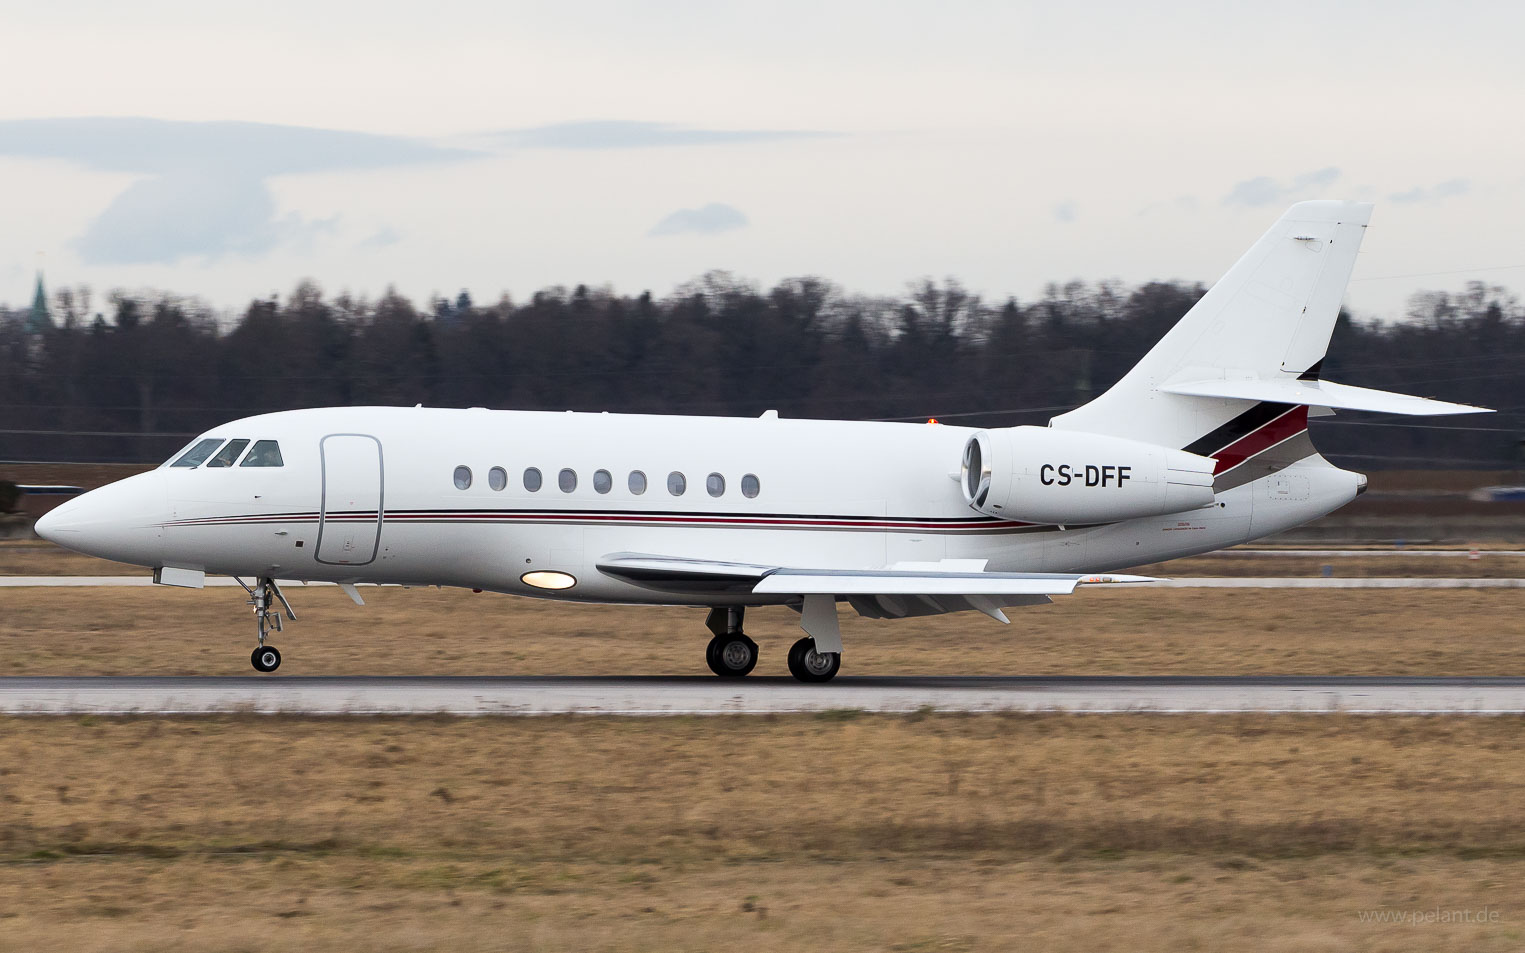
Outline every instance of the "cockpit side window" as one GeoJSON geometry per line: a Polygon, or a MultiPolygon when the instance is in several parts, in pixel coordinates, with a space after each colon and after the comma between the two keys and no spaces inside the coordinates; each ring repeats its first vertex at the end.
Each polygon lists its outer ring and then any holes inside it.
{"type": "Polygon", "coordinates": [[[223,438],[207,438],[198,442],[189,450],[171,464],[172,467],[181,467],[192,468],[198,466],[210,457],[223,442],[223,438]]]}
{"type": "Polygon", "coordinates": [[[242,467],[280,467],[284,466],[282,456],[277,440],[257,440],[240,465],[242,467]]]}
{"type": "Polygon", "coordinates": [[[209,467],[231,467],[250,442],[246,439],[235,439],[230,441],[213,457],[205,464],[209,467]]]}

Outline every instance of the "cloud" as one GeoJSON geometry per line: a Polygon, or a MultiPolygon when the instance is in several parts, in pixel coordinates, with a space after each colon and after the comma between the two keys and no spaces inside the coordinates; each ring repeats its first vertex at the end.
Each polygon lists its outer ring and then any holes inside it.
{"type": "Polygon", "coordinates": [[[0,155],[74,162],[93,170],[141,175],[72,242],[87,264],[173,263],[190,258],[214,259],[228,255],[259,255],[283,244],[304,242],[334,230],[336,220],[310,221],[292,214],[279,218],[267,181],[271,176],[342,170],[362,170],[473,158],[480,153],[437,146],[420,140],[347,131],[243,122],[184,122],[137,118],[56,118],[0,121],[0,155]]]}
{"type": "Polygon", "coordinates": [[[165,174],[181,170],[242,172],[262,176],[351,169],[371,169],[424,162],[469,158],[478,154],[409,138],[327,129],[229,121],[172,121],[141,118],[52,118],[0,121],[0,155],[70,160],[103,171],[165,174]]]}
{"type": "Polygon", "coordinates": [[[1417,186],[1404,192],[1388,195],[1389,200],[1398,203],[1415,203],[1441,200],[1466,194],[1472,189],[1469,180],[1458,178],[1445,181],[1429,187],[1417,186]]]}
{"type": "Polygon", "coordinates": [[[155,175],[138,180],[112,202],[72,244],[85,263],[137,265],[202,257],[214,259],[229,255],[259,255],[287,242],[307,240],[334,229],[337,220],[307,221],[294,214],[277,219],[275,201],[264,181],[256,177],[188,172],[171,175],[155,175]]]}
{"type": "Polygon", "coordinates": [[[617,149],[705,145],[828,137],[836,133],[802,130],[728,130],[687,127],[668,123],[637,121],[601,120],[555,124],[496,133],[491,136],[498,144],[518,148],[585,149],[617,149]]]}
{"type": "Polygon", "coordinates": [[[1078,216],[1078,206],[1074,200],[1066,200],[1053,207],[1052,213],[1056,221],[1066,224],[1075,222],[1078,216]]]}
{"type": "Polygon", "coordinates": [[[720,203],[711,203],[697,209],[679,209],[666,216],[649,231],[649,236],[668,236],[682,234],[716,234],[745,227],[750,223],[744,213],[731,206],[720,203]]]}
{"type": "Polygon", "coordinates": [[[377,231],[357,244],[357,248],[363,250],[379,250],[395,244],[401,241],[401,236],[392,226],[382,226],[377,231]]]}
{"type": "Polygon", "coordinates": [[[1338,180],[1341,174],[1339,168],[1328,167],[1296,175],[1285,185],[1267,176],[1261,176],[1237,183],[1223,200],[1224,205],[1243,205],[1249,207],[1259,207],[1282,204],[1312,197],[1308,193],[1314,190],[1326,188],[1338,180]]]}

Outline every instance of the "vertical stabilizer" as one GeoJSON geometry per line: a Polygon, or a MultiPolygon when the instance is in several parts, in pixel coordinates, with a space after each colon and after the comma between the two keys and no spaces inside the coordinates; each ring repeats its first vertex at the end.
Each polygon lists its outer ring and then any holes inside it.
{"type": "Polygon", "coordinates": [[[1115,435],[1176,447],[1188,446],[1238,417],[1252,402],[1164,393],[1159,388],[1184,382],[1294,379],[1316,375],[1316,366],[1324,357],[1372,207],[1368,202],[1310,201],[1293,205],[1164,337],[1146,356],[1109,390],[1086,405],[1051,420],[1054,427],[1115,435]]]}

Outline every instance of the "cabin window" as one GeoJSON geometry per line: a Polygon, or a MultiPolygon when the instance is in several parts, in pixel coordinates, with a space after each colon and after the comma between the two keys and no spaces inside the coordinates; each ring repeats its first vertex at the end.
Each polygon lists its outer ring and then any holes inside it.
{"type": "Polygon", "coordinates": [[[455,468],[453,478],[455,487],[459,490],[468,490],[472,483],[472,473],[469,467],[462,465],[455,468]]]}
{"type": "Polygon", "coordinates": [[[573,492],[576,488],[578,480],[576,472],[569,468],[563,468],[558,475],[558,485],[562,492],[569,493],[573,492]]]}
{"type": "Polygon", "coordinates": [[[593,479],[593,485],[596,492],[600,494],[606,494],[610,492],[612,488],[612,476],[608,470],[600,469],[595,472],[593,479]]]}
{"type": "Polygon", "coordinates": [[[506,470],[501,467],[494,467],[489,470],[489,486],[494,491],[500,491],[504,490],[507,484],[507,475],[506,470]]]}
{"type": "Polygon", "coordinates": [[[207,462],[206,466],[220,468],[232,466],[239,456],[248,445],[250,441],[246,439],[235,439],[230,441],[213,457],[207,462]]]}
{"type": "Polygon", "coordinates": [[[635,470],[629,474],[627,486],[633,495],[643,495],[647,488],[647,478],[643,471],[635,470]]]}
{"type": "Polygon", "coordinates": [[[720,473],[716,472],[708,475],[706,482],[706,491],[712,497],[717,498],[722,497],[725,492],[726,482],[724,477],[720,473]]]}
{"type": "Polygon", "coordinates": [[[283,459],[278,442],[274,440],[265,439],[256,441],[251,449],[241,462],[240,467],[283,467],[283,459]]]}
{"type": "Polygon", "coordinates": [[[523,478],[523,485],[526,490],[532,492],[537,492],[541,489],[543,481],[541,471],[534,467],[529,467],[524,471],[523,478]]]}
{"type": "Polygon", "coordinates": [[[749,499],[756,498],[760,492],[760,483],[757,476],[749,473],[742,477],[740,485],[741,491],[745,497],[749,499]]]}
{"type": "Polygon", "coordinates": [[[223,438],[209,438],[201,441],[172,463],[172,467],[196,467],[205,461],[223,442],[223,438]]]}
{"type": "Polygon", "coordinates": [[[686,479],[683,473],[677,471],[673,471],[668,475],[667,482],[667,487],[671,495],[675,496],[682,496],[686,490],[686,479]]]}

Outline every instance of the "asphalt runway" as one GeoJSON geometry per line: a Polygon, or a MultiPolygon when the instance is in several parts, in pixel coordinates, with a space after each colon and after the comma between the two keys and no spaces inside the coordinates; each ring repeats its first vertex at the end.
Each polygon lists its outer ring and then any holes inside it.
{"type": "Polygon", "coordinates": [[[735,681],[710,677],[20,677],[0,678],[0,712],[14,714],[201,714],[239,712],[275,714],[638,715],[750,714],[852,710],[895,713],[925,709],[966,712],[1061,711],[1080,713],[1228,713],[1251,712],[1395,714],[1432,713],[1495,714],[1525,713],[1525,678],[1236,677],[1035,676],[1031,677],[840,677],[827,685],[805,685],[786,677],[751,677],[735,681]]]}

